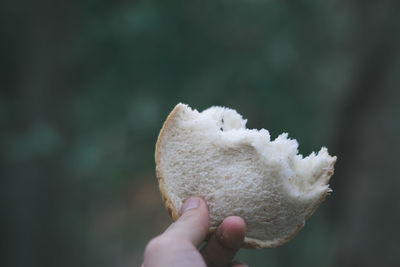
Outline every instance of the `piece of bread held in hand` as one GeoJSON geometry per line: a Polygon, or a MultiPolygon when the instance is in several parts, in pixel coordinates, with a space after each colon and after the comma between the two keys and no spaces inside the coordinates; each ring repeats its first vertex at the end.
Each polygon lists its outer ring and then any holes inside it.
{"type": "Polygon", "coordinates": [[[181,207],[185,200],[192,196],[202,196],[208,204],[210,217],[210,231],[214,231],[224,218],[233,215],[242,217],[246,221],[247,229],[244,246],[252,248],[263,248],[279,246],[293,238],[305,223],[305,221],[325,198],[330,189],[328,183],[333,173],[336,158],[329,155],[326,148],[322,148],[317,154],[313,153],[304,158],[297,154],[298,142],[289,138],[285,132],[271,142],[268,130],[250,130],[245,127],[246,121],[234,110],[222,107],[212,107],[202,112],[195,110],[184,104],[177,104],[169,115],[160,132],[156,146],[155,158],[157,175],[161,194],[166,208],[174,221],[178,218],[181,207]]]}

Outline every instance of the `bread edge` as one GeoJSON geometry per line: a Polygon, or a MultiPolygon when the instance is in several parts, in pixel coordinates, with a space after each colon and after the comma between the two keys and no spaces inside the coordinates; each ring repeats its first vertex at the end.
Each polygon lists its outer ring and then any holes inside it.
{"type": "MultiPolygon", "coordinates": [[[[157,139],[155,152],[156,174],[158,180],[160,193],[161,193],[162,200],[167,211],[172,220],[175,221],[179,218],[180,211],[175,208],[169,196],[165,187],[165,183],[164,178],[160,169],[159,168],[159,149],[164,132],[168,126],[170,122],[175,116],[178,111],[183,104],[179,103],[174,108],[167,117],[161,129],[157,139]]],[[[294,238],[303,227],[305,225],[305,221],[314,213],[317,208],[325,199],[329,191],[329,187],[327,189],[306,216],[302,223],[298,225],[295,231],[291,234],[286,237],[279,240],[275,242],[267,242],[253,238],[247,238],[246,236],[241,248],[255,249],[270,248],[274,248],[280,246],[294,238]]],[[[333,160],[329,166],[321,185],[328,185],[330,179],[334,172],[334,166],[336,162],[337,158],[336,156],[331,156],[333,160]]],[[[207,239],[212,235],[210,234],[215,233],[216,227],[210,227],[208,232],[207,239]]]]}
{"type": "Polygon", "coordinates": [[[178,111],[181,104],[182,103],[178,103],[170,113],[164,123],[162,128],[161,129],[157,139],[155,153],[156,175],[158,180],[159,188],[161,194],[162,200],[167,211],[173,221],[176,221],[179,217],[179,211],[177,211],[169,197],[167,191],[165,187],[165,182],[162,174],[160,169],[159,168],[159,150],[161,142],[161,140],[164,134],[164,132],[167,127],[169,123],[178,111]]]}

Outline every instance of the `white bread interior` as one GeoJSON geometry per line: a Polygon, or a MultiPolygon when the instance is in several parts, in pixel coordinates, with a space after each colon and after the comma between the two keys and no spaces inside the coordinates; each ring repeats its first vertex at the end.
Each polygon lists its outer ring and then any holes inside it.
{"type": "Polygon", "coordinates": [[[331,190],[328,183],[333,173],[336,157],[330,156],[324,146],[317,154],[313,153],[304,158],[298,154],[298,144],[296,140],[290,139],[285,132],[272,141],[266,129],[256,130],[246,129],[246,121],[235,110],[222,107],[212,107],[202,112],[192,110],[189,106],[180,103],[175,107],[166,120],[158,138],[155,155],[157,176],[164,203],[173,220],[177,220],[183,202],[188,198],[195,195],[203,197],[207,201],[210,215],[210,231],[214,230],[226,216],[236,215],[241,217],[246,221],[247,231],[244,246],[254,248],[276,247],[286,242],[296,235],[308,218],[331,190]]]}

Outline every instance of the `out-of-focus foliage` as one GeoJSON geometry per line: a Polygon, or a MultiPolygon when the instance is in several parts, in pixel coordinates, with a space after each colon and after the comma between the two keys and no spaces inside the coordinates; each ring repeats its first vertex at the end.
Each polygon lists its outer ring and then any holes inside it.
{"type": "Polygon", "coordinates": [[[7,1],[0,4],[1,37],[0,86],[2,241],[5,249],[4,266],[139,266],[146,241],[162,231],[170,222],[159,195],[154,170],[154,147],[158,133],[166,116],[176,103],[183,102],[200,110],[215,104],[235,108],[246,117],[250,128],[268,128],[273,138],[283,131],[300,142],[300,153],[307,154],[325,145],[338,159],[336,173],[332,179],[333,192],[294,240],[276,249],[242,250],[237,257],[252,266],[395,266],[400,262],[400,217],[398,137],[400,133],[400,35],[400,6],[398,1],[315,1],[229,0],[147,1],[69,1],[59,2],[41,0],[37,1],[7,1]]]}

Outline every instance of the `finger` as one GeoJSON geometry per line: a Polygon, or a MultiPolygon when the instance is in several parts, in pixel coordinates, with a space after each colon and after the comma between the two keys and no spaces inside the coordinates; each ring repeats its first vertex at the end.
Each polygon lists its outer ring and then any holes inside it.
{"type": "Polygon", "coordinates": [[[241,246],[245,237],[246,227],[244,220],[241,218],[236,216],[226,217],[225,219],[216,230],[215,234],[212,235],[209,241],[206,245],[202,250],[202,254],[209,267],[210,266],[228,266],[231,262],[235,255],[237,251],[241,246]]]}
{"type": "Polygon", "coordinates": [[[207,205],[204,200],[198,197],[192,197],[185,202],[182,208],[181,213],[182,213],[181,217],[166,230],[162,235],[164,237],[173,239],[178,240],[187,240],[191,242],[197,248],[205,238],[207,234],[209,226],[209,218],[207,205]]]}

